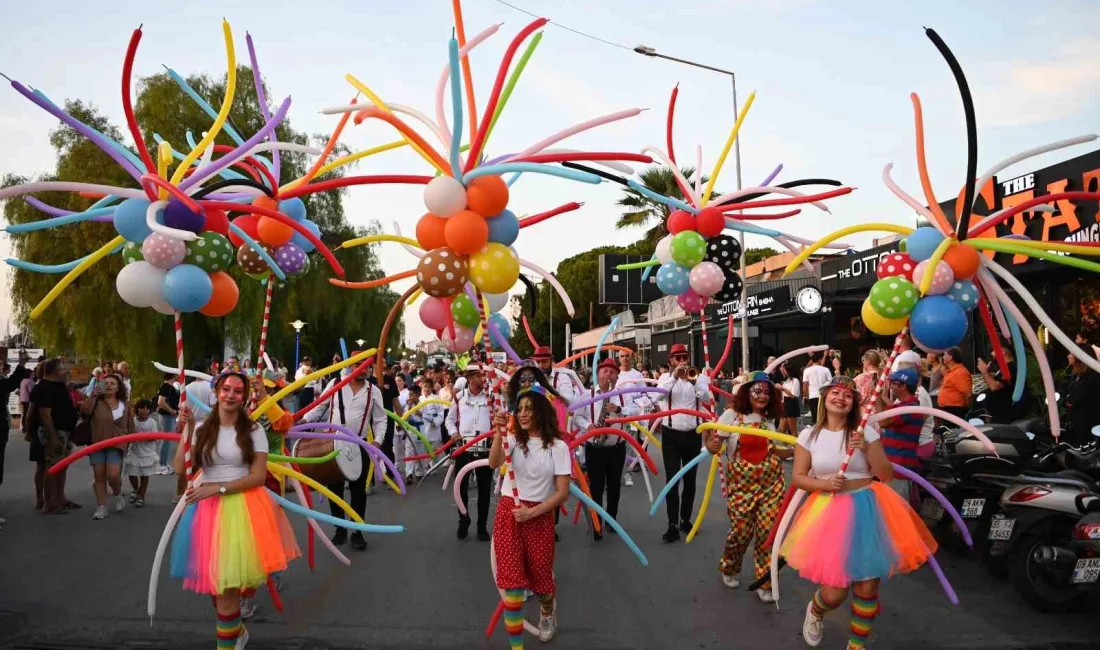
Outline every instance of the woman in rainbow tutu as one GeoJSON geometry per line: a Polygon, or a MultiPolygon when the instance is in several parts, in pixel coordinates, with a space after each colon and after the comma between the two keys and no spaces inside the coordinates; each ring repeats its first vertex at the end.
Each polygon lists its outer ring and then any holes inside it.
{"type": "Polygon", "coordinates": [[[918,515],[889,486],[893,472],[877,430],[869,427],[860,432],[859,392],[851,379],[839,375],[822,389],[817,424],[804,430],[799,436],[794,458],[793,485],[809,493],[782,545],[781,553],[802,577],[820,586],[807,608],[803,628],[804,639],[809,646],[820,645],[824,631],[823,616],[843,604],[850,588],[853,594],[848,648],[863,649],[879,610],[878,591],[880,581],[896,573],[909,573],[925,563],[937,545],[918,515]],[[840,471],[847,452],[853,454],[844,473],[840,471]]]}
{"type": "MultiPolygon", "coordinates": [[[[173,538],[171,557],[171,574],[183,579],[185,588],[214,597],[217,614],[217,647],[244,649],[249,635],[241,622],[239,597],[263,584],[269,574],[286,569],[289,560],[297,558],[300,553],[285,515],[264,488],[269,447],[263,428],[249,419],[246,407],[249,397],[249,380],[241,371],[228,371],[215,379],[216,410],[205,420],[196,424],[188,408],[180,411],[180,420],[186,435],[193,436],[192,461],[201,474],[185,494],[187,505],[173,538]]],[[[174,463],[175,470],[182,475],[184,471],[183,445],[179,445],[174,463]]]]}

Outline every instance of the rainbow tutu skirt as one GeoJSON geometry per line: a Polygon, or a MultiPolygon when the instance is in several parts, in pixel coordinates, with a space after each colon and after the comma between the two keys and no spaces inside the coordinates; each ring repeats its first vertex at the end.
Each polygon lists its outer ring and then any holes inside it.
{"type": "Polygon", "coordinates": [[[289,561],[301,555],[287,517],[262,486],[244,492],[206,498],[186,507],[172,539],[170,570],[172,576],[183,579],[185,588],[204,594],[218,595],[229,589],[255,588],[263,584],[269,574],[286,569],[289,561]]]}
{"type": "Polygon", "coordinates": [[[790,566],[797,569],[801,577],[814,583],[842,588],[853,582],[871,579],[884,579],[896,573],[907,573],[921,567],[938,546],[921,519],[895,491],[877,481],[868,486],[854,491],[833,494],[820,492],[811,493],[796,516],[780,550],[790,566]]]}

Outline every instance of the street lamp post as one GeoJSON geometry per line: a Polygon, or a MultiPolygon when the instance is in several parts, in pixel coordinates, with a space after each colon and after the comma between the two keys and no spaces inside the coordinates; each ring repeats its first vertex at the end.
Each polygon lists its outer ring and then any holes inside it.
{"type": "Polygon", "coordinates": [[[299,364],[300,350],[300,333],[302,329],[307,323],[301,321],[297,319],[289,324],[294,328],[296,333],[295,340],[295,358],[294,367],[296,370],[299,364]]]}
{"type": "MultiPolygon", "coordinates": [[[[731,78],[734,120],[738,113],[738,105],[735,72],[659,53],[654,48],[644,45],[639,45],[633,48],[635,52],[651,58],[659,58],[726,75],[731,78]]],[[[742,280],[741,300],[742,312],[741,324],[742,334],[741,340],[742,360],[743,367],[747,370],[749,363],[748,323],[747,306],[747,286],[745,252],[745,235],[743,231],[739,231],[739,240],[742,250],[739,267],[742,280]]],[[[742,177],[740,147],[740,134],[734,142],[736,185],[737,190],[742,189],[742,177]]]]}
{"type": "Polygon", "coordinates": [[[361,350],[363,346],[366,341],[365,340],[360,338],[361,339],[356,339],[356,343],[361,350]]]}

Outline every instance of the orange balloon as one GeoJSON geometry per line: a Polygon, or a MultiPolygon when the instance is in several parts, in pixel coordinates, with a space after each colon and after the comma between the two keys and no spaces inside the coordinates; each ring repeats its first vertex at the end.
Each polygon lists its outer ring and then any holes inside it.
{"type": "Polygon", "coordinates": [[[259,196],[252,201],[252,205],[258,207],[278,211],[278,202],[267,196],[259,196]]]}
{"type": "Polygon", "coordinates": [[[290,226],[269,217],[262,216],[258,219],[257,226],[257,231],[260,241],[269,246],[275,247],[284,245],[290,241],[295,231],[290,226]]]}
{"type": "Polygon", "coordinates": [[[501,176],[489,175],[476,178],[468,184],[466,191],[468,208],[487,218],[495,217],[501,213],[507,206],[509,198],[509,188],[501,176]]]}
{"type": "Polygon", "coordinates": [[[470,255],[483,249],[488,241],[489,229],[487,221],[478,213],[470,210],[462,210],[448,219],[444,229],[444,235],[447,246],[460,255],[470,255]]]}
{"type": "Polygon", "coordinates": [[[227,272],[220,271],[209,274],[213,285],[213,293],[207,303],[199,310],[202,314],[212,317],[222,317],[231,312],[237,304],[239,297],[239,289],[232,277],[227,272]]]}
{"type": "Polygon", "coordinates": [[[964,244],[957,243],[948,248],[943,257],[943,261],[949,265],[954,273],[955,279],[969,279],[977,273],[980,263],[980,255],[977,250],[964,244]]]}
{"type": "Polygon", "coordinates": [[[421,247],[425,250],[432,250],[446,246],[444,231],[448,219],[431,213],[425,213],[416,224],[416,237],[421,247]]]}

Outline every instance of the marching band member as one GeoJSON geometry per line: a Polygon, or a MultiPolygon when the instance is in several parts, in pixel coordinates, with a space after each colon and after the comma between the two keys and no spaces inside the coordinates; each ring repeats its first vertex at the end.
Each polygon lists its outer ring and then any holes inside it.
{"type": "Polygon", "coordinates": [[[547,378],[549,386],[564,399],[566,407],[581,397],[586,391],[579,377],[572,369],[561,367],[554,367],[551,352],[549,346],[538,346],[532,356],[537,366],[547,378]]]}
{"type": "MultiPolygon", "coordinates": [[[[634,388],[648,385],[640,371],[633,366],[633,353],[628,350],[619,351],[619,373],[616,388],[632,387],[634,388]]],[[[627,463],[626,471],[622,476],[622,481],[625,486],[632,487],[634,483],[630,473],[640,468],[641,459],[632,455],[627,463]]],[[[638,408],[640,413],[647,413],[653,410],[653,402],[644,394],[632,394],[632,401],[638,408]]],[[[641,442],[640,431],[635,431],[635,437],[641,442]]]]}
{"type": "MultiPolygon", "coordinates": [[[[455,393],[453,401],[445,420],[445,427],[456,447],[491,429],[490,408],[482,367],[477,364],[470,364],[465,367],[466,388],[455,393]]],[[[481,541],[490,541],[490,535],[487,529],[487,522],[494,476],[489,467],[478,467],[473,471],[476,477],[478,496],[477,538],[481,541]]],[[[454,467],[456,472],[470,462],[487,455],[489,445],[482,441],[459,456],[454,467]]],[[[471,521],[469,516],[460,514],[457,535],[458,539],[466,539],[471,521]]],[[[461,498],[468,511],[468,497],[470,474],[463,478],[460,487],[461,498]]]]}

